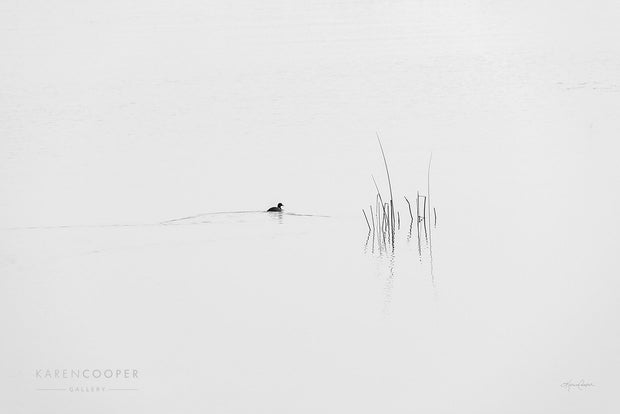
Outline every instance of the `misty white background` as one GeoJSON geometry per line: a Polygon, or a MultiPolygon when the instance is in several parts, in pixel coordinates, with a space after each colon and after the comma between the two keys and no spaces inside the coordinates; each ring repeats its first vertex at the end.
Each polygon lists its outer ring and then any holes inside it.
{"type": "Polygon", "coordinates": [[[7,412],[332,412],[611,413],[617,411],[619,326],[617,140],[620,130],[620,84],[619,7],[613,1],[289,1],[169,2],[159,1],[4,1],[0,6],[0,310],[0,408],[7,412]],[[439,222],[433,237],[435,287],[430,281],[429,264],[417,258],[417,247],[400,238],[392,275],[384,258],[364,252],[366,225],[360,210],[374,200],[373,173],[386,190],[382,162],[374,134],[381,133],[401,213],[406,215],[402,196],[426,191],[427,158],[433,151],[432,189],[439,222]],[[33,376],[34,368],[117,367],[140,368],[139,392],[121,394],[41,393],[33,376]],[[285,216],[282,222],[262,214],[220,216],[206,223],[159,227],[161,221],[200,213],[263,209],[282,201],[287,211],[328,217],[285,216]],[[596,387],[569,393],[560,384],[583,379],[596,387]]]}

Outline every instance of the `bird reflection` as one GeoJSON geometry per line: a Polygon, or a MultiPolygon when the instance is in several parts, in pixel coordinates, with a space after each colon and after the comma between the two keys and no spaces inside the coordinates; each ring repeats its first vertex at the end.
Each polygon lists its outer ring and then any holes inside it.
{"type": "Polygon", "coordinates": [[[275,221],[279,224],[283,224],[283,218],[284,214],[282,211],[279,211],[275,212],[270,212],[269,215],[270,218],[275,221]]]}

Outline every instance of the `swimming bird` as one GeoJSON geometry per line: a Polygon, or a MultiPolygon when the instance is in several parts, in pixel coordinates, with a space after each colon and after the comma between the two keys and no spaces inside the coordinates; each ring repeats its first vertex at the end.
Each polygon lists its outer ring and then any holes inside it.
{"type": "Polygon", "coordinates": [[[282,207],[283,205],[282,203],[278,203],[277,207],[272,207],[267,210],[269,212],[281,212],[283,211],[282,207]]]}

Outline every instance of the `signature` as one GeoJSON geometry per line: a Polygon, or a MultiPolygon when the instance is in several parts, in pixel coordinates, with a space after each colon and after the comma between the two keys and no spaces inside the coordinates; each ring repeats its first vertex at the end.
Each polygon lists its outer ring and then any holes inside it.
{"type": "Polygon", "coordinates": [[[578,382],[573,382],[572,378],[571,380],[568,381],[561,384],[561,387],[566,389],[567,391],[571,391],[571,389],[575,389],[575,388],[580,391],[586,390],[590,387],[594,387],[594,383],[587,382],[582,379],[578,382]]]}

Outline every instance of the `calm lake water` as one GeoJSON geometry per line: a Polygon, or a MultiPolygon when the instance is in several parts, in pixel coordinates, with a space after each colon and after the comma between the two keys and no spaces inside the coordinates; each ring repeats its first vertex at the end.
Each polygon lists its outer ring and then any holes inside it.
{"type": "Polygon", "coordinates": [[[617,43],[619,8],[611,2],[597,2],[419,1],[282,1],[183,2],[141,1],[7,4],[1,7],[0,124],[0,313],[0,411],[23,413],[41,412],[376,413],[617,413],[620,281],[617,255],[620,170],[615,159],[620,122],[620,48],[617,43]],[[376,133],[384,144],[401,224],[393,248],[380,251],[370,237],[362,211],[375,203],[374,176],[385,198],[389,191],[376,133]],[[432,227],[432,246],[409,230],[408,200],[427,193],[428,163],[432,152],[430,186],[438,223],[432,227]],[[78,380],[36,378],[36,369],[139,369],[139,380],[78,380]],[[69,387],[106,386],[106,392],[70,392],[69,387]],[[262,212],[279,201],[286,206],[283,215],[262,212]],[[579,389],[563,385],[582,381],[595,385],[579,389]]]}

